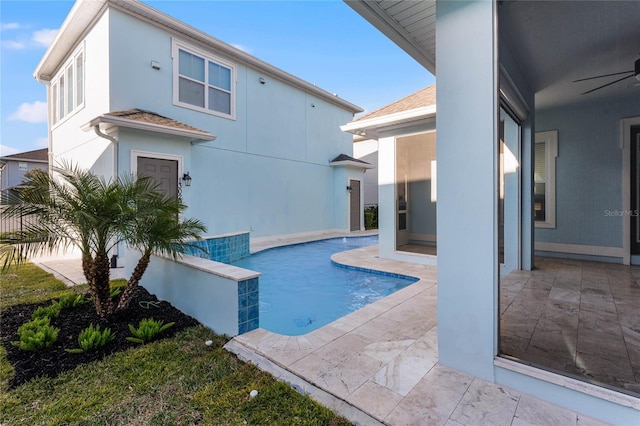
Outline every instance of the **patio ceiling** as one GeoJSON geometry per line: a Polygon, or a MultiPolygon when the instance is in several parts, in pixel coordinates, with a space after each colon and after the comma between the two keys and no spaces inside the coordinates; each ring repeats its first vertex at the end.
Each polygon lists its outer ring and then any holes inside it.
{"type": "MultiPolygon", "coordinates": [[[[521,70],[525,75],[536,95],[536,105],[538,109],[588,101],[602,101],[608,99],[624,97],[640,97],[640,81],[630,78],[589,94],[580,95],[584,92],[615,80],[619,76],[614,76],[576,83],[572,80],[634,69],[634,63],[640,56],[640,1],[544,1],[508,0],[499,2],[500,33],[515,56],[521,70]]],[[[394,1],[388,0],[356,1],[346,0],[347,4],[397,44],[432,73],[436,75],[435,29],[436,0],[412,1],[394,1]]]]}

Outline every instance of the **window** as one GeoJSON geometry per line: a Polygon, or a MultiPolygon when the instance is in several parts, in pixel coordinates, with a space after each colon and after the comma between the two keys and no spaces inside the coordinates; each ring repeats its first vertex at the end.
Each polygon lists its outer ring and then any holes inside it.
{"type": "Polygon", "coordinates": [[[229,118],[235,118],[235,95],[234,91],[235,73],[235,66],[220,59],[178,42],[174,41],[173,47],[174,69],[174,104],[229,118]]]}
{"type": "Polygon", "coordinates": [[[28,169],[28,163],[24,162],[19,162],[18,165],[18,170],[21,171],[27,171],[28,169]]]}
{"type": "Polygon", "coordinates": [[[82,48],[77,50],[61,69],[57,76],[51,81],[51,109],[52,123],[55,124],[80,109],[84,104],[84,57],[82,48]]]}
{"type": "Polygon", "coordinates": [[[558,131],[536,132],[535,145],[534,172],[534,208],[535,226],[542,228],[555,228],[555,186],[556,158],[558,154],[558,131]]]}

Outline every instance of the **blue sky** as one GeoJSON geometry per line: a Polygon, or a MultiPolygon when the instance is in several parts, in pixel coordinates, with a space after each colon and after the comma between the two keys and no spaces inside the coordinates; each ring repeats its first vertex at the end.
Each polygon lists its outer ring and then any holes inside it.
{"type": "MultiPolygon", "coordinates": [[[[433,76],[344,3],[337,0],[314,1],[208,1],[144,0],[151,6],[265,61],[362,107],[367,111],[372,111],[412,93],[434,82],[433,76]]],[[[47,147],[46,102],[45,87],[34,79],[32,73],[73,5],[72,1],[52,0],[46,1],[0,0],[0,156],[47,147]]]]}

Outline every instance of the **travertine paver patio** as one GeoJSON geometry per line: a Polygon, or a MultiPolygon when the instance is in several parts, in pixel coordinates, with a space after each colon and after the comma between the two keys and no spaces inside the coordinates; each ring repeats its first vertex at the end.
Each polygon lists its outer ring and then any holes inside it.
{"type": "Polygon", "coordinates": [[[514,390],[503,387],[446,367],[438,363],[436,306],[437,300],[436,269],[432,267],[379,259],[376,246],[358,249],[334,255],[334,260],[344,264],[414,276],[421,279],[412,285],[315,331],[301,336],[284,336],[260,329],[238,336],[228,343],[227,348],[291,384],[303,392],[345,415],[357,424],[422,425],[464,425],[481,424],[504,425],[597,425],[603,423],[514,390]]]}

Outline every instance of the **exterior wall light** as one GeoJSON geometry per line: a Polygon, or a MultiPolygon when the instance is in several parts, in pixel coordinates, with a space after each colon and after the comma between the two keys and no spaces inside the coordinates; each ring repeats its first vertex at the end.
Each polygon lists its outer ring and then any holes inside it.
{"type": "Polygon", "coordinates": [[[347,186],[346,189],[350,194],[352,190],[352,187],[351,186],[347,186]]]}
{"type": "Polygon", "coordinates": [[[186,173],[185,172],[182,178],[182,179],[187,187],[191,186],[192,179],[189,174],[189,172],[186,173]]]}

